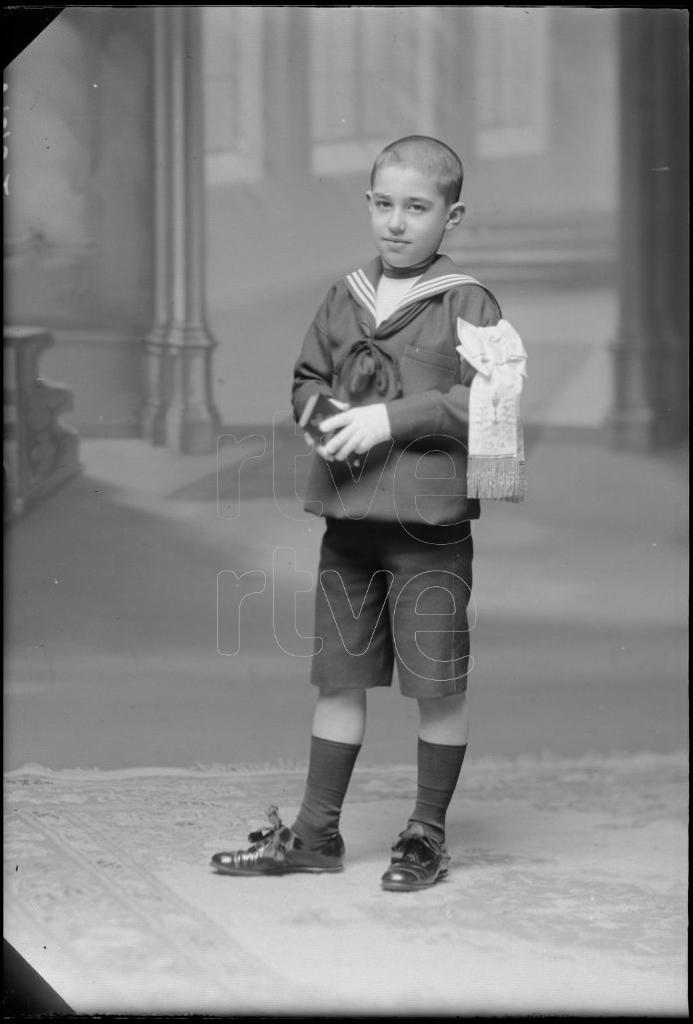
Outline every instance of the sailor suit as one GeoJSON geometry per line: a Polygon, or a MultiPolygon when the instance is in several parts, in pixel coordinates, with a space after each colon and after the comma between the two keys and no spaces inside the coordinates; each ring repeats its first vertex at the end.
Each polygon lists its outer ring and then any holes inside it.
{"type": "Polygon", "coordinates": [[[480,517],[479,500],[467,498],[466,484],[469,387],[476,371],[457,354],[456,319],[478,326],[493,326],[502,318],[496,298],[480,283],[464,273],[447,255],[439,255],[382,323],[376,323],[376,290],[382,269],[379,257],[331,286],[308,331],[295,366],[292,399],[297,421],[311,395],[321,392],[356,406],[385,401],[393,439],[372,448],[356,467],[314,456],[305,497],[306,511],[336,519],[368,519],[446,525],[480,517]]]}

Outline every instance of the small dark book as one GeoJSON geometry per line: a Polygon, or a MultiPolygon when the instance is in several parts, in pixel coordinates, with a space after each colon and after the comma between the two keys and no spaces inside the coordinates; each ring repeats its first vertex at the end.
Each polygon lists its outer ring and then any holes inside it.
{"type": "Polygon", "coordinates": [[[342,410],[336,402],[327,395],[321,393],[310,396],[299,421],[299,426],[319,445],[328,436],[320,430],[319,426],[324,420],[342,410]]]}
{"type": "MultiPolygon", "coordinates": [[[[329,439],[330,434],[323,433],[320,429],[320,424],[329,417],[338,412],[344,411],[336,401],[323,393],[319,393],[311,396],[308,400],[298,424],[318,445],[323,444],[329,439]]],[[[361,456],[354,453],[344,461],[350,466],[357,468],[361,465],[361,456]]]]}

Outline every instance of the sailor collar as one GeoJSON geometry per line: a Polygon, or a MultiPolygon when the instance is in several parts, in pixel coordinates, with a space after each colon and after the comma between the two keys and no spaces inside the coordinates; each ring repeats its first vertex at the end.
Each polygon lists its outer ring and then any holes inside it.
{"type": "MultiPolygon", "coordinates": [[[[421,276],[417,282],[404,296],[396,308],[390,315],[389,320],[405,307],[424,300],[463,284],[481,284],[474,278],[459,272],[450,257],[446,255],[441,255],[421,276]]],[[[376,287],[382,272],[381,257],[377,257],[365,266],[347,275],[345,279],[346,285],[351,295],[371,316],[375,321],[376,311],[376,287]]]]}

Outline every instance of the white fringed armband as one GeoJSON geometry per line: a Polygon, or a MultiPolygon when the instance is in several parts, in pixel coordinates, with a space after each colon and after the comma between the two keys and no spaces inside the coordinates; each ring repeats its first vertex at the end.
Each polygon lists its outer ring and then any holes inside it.
{"type": "Polygon", "coordinates": [[[526,369],[527,355],[520,336],[508,321],[501,319],[496,326],[477,327],[457,318],[458,352],[477,372],[470,388],[468,450],[468,497],[515,501],[523,501],[526,489],[524,440],[521,414],[521,399],[526,369]]]}

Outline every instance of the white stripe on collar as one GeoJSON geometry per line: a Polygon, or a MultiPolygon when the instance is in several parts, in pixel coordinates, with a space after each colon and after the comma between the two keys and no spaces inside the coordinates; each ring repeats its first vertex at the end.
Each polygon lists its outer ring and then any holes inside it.
{"type": "Polygon", "coordinates": [[[452,273],[425,281],[421,281],[412,287],[412,289],[408,292],[402,305],[445,291],[462,284],[475,284],[479,286],[480,282],[471,276],[457,273],[452,273]]]}
{"type": "Polygon", "coordinates": [[[362,269],[360,269],[348,275],[346,280],[356,298],[362,303],[375,319],[376,313],[376,297],[375,288],[362,269]]]}
{"type": "MultiPolygon", "coordinates": [[[[479,281],[471,276],[459,273],[449,273],[427,280],[419,281],[406,294],[388,319],[402,308],[416,302],[451,289],[463,284],[473,284],[481,286],[479,281]]],[[[372,283],[361,268],[347,275],[346,280],[357,300],[376,318],[376,292],[372,283]]]]}

